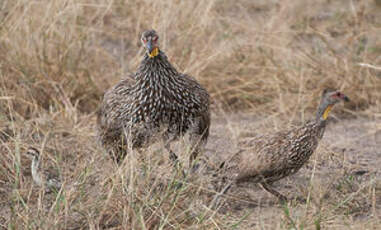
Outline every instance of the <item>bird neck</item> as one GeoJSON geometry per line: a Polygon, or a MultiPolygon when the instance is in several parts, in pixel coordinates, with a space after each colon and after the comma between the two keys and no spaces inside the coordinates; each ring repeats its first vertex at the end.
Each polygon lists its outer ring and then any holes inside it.
{"type": "Polygon", "coordinates": [[[316,123],[313,126],[315,130],[316,135],[314,136],[316,136],[318,140],[322,139],[323,136],[325,131],[326,125],[326,120],[321,119],[318,121],[313,123],[316,123]]]}
{"type": "Polygon", "coordinates": [[[333,107],[333,104],[327,104],[321,103],[319,106],[316,116],[316,121],[319,122],[324,122],[324,124],[329,115],[329,113],[333,107]]]}
{"type": "Polygon", "coordinates": [[[138,69],[137,80],[152,81],[158,82],[161,78],[173,78],[174,76],[178,76],[178,72],[174,66],[169,62],[167,57],[165,53],[160,50],[159,50],[157,55],[153,57],[149,57],[147,53],[145,55],[138,69]]]}
{"type": "Polygon", "coordinates": [[[34,157],[32,161],[31,172],[32,172],[32,176],[35,182],[39,185],[43,184],[42,183],[42,179],[40,173],[39,166],[40,162],[38,157],[34,157]]]}
{"type": "Polygon", "coordinates": [[[32,168],[34,168],[38,169],[39,168],[40,160],[39,162],[39,157],[35,156],[34,155],[32,162],[32,168]]]}
{"type": "Polygon", "coordinates": [[[151,53],[148,53],[148,55],[151,59],[152,58],[156,57],[159,53],[159,49],[157,46],[156,49],[155,47],[151,53]]]}

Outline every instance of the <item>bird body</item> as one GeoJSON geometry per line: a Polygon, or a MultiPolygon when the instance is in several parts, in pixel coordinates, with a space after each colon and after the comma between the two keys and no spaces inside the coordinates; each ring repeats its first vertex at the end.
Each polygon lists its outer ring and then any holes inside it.
{"type": "MultiPolygon", "coordinates": [[[[246,182],[260,183],[263,188],[283,201],[287,198],[268,186],[274,182],[298,172],[318,147],[319,142],[323,137],[326,125],[326,119],[334,104],[343,101],[349,101],[348,97],[338,91],[327,89],[322,93],[322,98],[316,115],[316,119],[308,122],[302,126],[290,130],[282,131],[269,135],[265,135],[247,142],[242,150],[230,159],[231,164],[225,167],[225,171],[232,180],[231,184],[235,183],[238,184],[246,182]]],[[[230,185],[224,189],[228,190],[230,185]]]]}
{"type": "Polygon", "coordinates": [[[196,80],[189,76],[178,72],[169,61],[167,57],[163,52],[153,45],[153,39],[158,39],[155,31],[145,31],[142,36],[142,42],[147,46],[147,51],[134,76],[124,79],[115,86],[105,93],[103,101],[98,112],[97,126],[98,128],[98,136],[101,144],[108,149],[119,151],[125,151],[126,146],[134,148],[140,148],[150,144],[161,137],[167,144],[188,132],[196,149],[192,157],[197,156],[198,149],[206,143],[209,134],[210,118],[209,106],[210,102],[208,93],[196,80]],[[128,143],[132,145],[125,145],[128,143]]]}
{"type": "Polygon", "coordinates": [[[33,180],[37,185],[42,187],[44,186],[48,189],[49,189],[53,188],[57,190],[61,188],[61,182],[57,179],[57,175],[51,172],[42,169],[40,163],[40,152],[36,149],[32,147],[31,147],[27,150],[26,154],[30,156],[32,159],[31,168],[31,172],[33,180]]]}
{"type": "Polygon", "coordinates": [[[311,121],[301,127],[291,130],[278,132],[272,135],[261,137],[251,143],[252,146],[246,151],[240,153],[239,160],[240,158],[238,173],[236,179],[238,183],[248,181],[255,182],[257,183],[262,181],[267,183],[271,183],[293,174],[300,170],[301,167],[305,164],[316,149],[320,140],[323,136],[326,125],[325,121],[319,122],[311,121]]]}

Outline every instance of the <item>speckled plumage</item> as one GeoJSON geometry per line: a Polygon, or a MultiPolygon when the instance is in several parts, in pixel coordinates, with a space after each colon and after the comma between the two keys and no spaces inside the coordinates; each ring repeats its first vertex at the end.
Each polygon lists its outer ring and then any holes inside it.
{"type": "Polygon", "coordinates": [[[317,147],[319,142],[323,136],[326,125],[325,121],[319,122],[311,121],[303,126],[292,130],[278,132],[272,135],[263,136],[253,141],[246,151],[239,153],[238,173],[236,178],[237,182],[251,181],[252,182],[259,182],[263,181],[267,183],[271,183],[293,174],[297,172],[308,160],[317,147]]]}
{"type": "MultiPolygon", "coordinates": [[[[161,138],[167,144],[188,132],[190,133],[191,141],[195,148],[190,157],[195,158],[203,145],[206,144],[209,133],[210,120],[209,103],[209,96],[207,92],[196,80],[189,76],[178,72],[172,65],[165,54],[160,49],[155,56],[151,57],[150,53],[156,46],[151,47],[151,43],[146,45],[147,51],[134,76],[128,77],[120,82],[105,93],[103,101],[97,113],[97,121],[98,137],[100,142],[105,148],[118,154],[118,157],[122,157],[125,153],[129,142],[131,148],[140,148],[148,145],[161,138]]],[[[147,40],[158,47],[156,43],[157,37],[156,32],[151,30],[143,33],[142,38],[143,45],[145,45],[147,40]]]]}
{"type": "Polygon", "coordinates": [[[321,102],[315,119],[300,127],[289,130],[279,132],[269,135],[265,135],[251,140],[242,145],[242,151],[233,156],[229,163],[226,167],[225,171],[234,182],[238,184],[244,182],[260,183],[262,187],[282,200],[287,198],[268,186],[269,184],[296,173],[305,164],[316,149],[319,142],[323,137],[326,125],[326,119],[332,106],[342,100],[349,100],[346,96],[337,91],[331,90],[324,90],[321,102]]]}

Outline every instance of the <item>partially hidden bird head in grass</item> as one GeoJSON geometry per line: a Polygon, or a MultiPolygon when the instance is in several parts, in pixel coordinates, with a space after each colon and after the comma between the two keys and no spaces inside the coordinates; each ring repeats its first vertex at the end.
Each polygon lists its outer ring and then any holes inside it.
{"type": "Polygon", "coordinates": [[[155,30],[147,30],[142,33],[142,35],[141,40],[143,45],[146,49],[146,51],[149,57],[152,58],[158,55],[159,53],[159,45],[158,43],[159,37],[156,32],[155,30]]]}
{"type": "Polygon", "coordinates": [[[26,152],[26,155],[30,157],[31,159],[35,159],[38,160],[40,155],[39,151],[36,149],[32,147],[29,147],[26,152]]]}
{"type": "Polygon", "coordinates": [[[322,96],[317,115],[317,120],[326,120],[328,117],[329,113],[335,104],[340,102],[343,101],[348,102],[349,98],[338,90],[328,88],[323,91],[322,96]]]}

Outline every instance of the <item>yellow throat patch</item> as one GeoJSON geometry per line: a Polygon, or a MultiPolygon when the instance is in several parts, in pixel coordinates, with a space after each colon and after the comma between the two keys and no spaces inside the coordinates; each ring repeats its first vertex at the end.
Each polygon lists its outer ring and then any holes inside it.
{"type": "Polygon", "coordinates": [[[331,110],[333,106],[334,105],[328,105],[323,114],[323,118],[325,121],[328,117],[329,113],[331,110]]]}
{"type": "Polygon", "coordinates": [[[148,54],[150,58],[157,56],[159,54],[159,50],[157,47],[153,49],[151,53],[148,54]]]}

